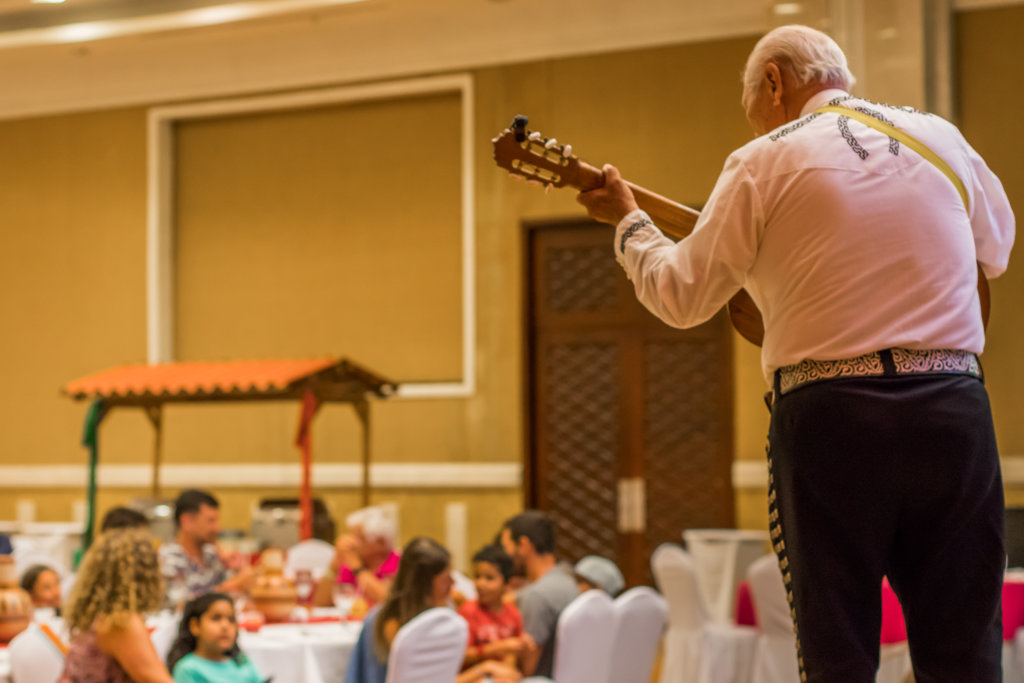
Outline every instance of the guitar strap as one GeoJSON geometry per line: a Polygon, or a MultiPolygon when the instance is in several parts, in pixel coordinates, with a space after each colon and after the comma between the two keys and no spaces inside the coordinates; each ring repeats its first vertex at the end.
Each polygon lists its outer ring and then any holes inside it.
{"type": "Polygon", "coordinates": [[[854,119],[899,141],[916,152],[940,170],[952,183],[959,193],[965,208],[969,215],[970,211],[969,198],[964,184],[952,168],[939,156],[923,143],[911,135],[865,113],[846,107],[835,105],[830,105],[816,109],[815,113],[833,112],[854,119]]]}

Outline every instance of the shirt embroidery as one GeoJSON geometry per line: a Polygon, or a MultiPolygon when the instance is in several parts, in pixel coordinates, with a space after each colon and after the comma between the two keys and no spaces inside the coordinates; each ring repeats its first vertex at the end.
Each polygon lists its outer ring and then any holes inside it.
{"type": "MultiPolygon", "coordinates": [[[[841,134],[850,146],[853,151],[863,160],[867,158],[869,154],[860,144],[849,128],[849,117],[840,114],[837,120],[837,126],[841,134]]],[[[895,126],[895,124],[880,112],[870,108],[861,106],[850,107],[852,109],[877,119],[891,126],[895,126]]],[[[888,150],[891,154],[899,156],[899,141],[889,136],[889,146],[888,150]]]]}
{"type": "Polygon", "coordinates": [[[653,226],[653,222],[645,218],[632,223],[623,233],[620,242],[620,252],[624,255],[625,246],[628,239],[632,237],[637,231],[646,226],[653,226]]]}
{"type": "Polygon", "coordinates": [[[838,128],[842,136],[847,142],[852,150],[864,161],[870,154],[862,147],[849,129],[849,117],[841,115],[838,116],[837,123],[838,128]]]}
{"type": "Polygon", "coordinates": [[[801,128],[821,115],[817,113],[812,113],[781,129],[769,136],[770,141],[775,142],[781,138],[801,128]]]}

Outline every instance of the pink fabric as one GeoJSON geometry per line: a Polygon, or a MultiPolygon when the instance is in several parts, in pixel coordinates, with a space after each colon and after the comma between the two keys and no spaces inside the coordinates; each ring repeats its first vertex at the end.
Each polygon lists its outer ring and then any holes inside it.
{"type": "MultiPolygon", "coordinates": [[[[904,617],[900,603],[887,578],[884,577],[881,590],[882,616],[880,643],[884,645],[905,642],[907,635],[904,617]]],[[[1012,641],[1018,629],[1024,625],[1024,582],[1006,581],[1002,587],[1004,641],[1012,641]]],[[[736,624],[741,625],[757,626],[757,619],[750,595],[749,582],[745,581],[738,584],[736,599],[736,624]]]]}
{"type": "MultiPolygon", "coordinates": [[[[1005,641],[1012,641],[1018,629],[1024,625],[1024,583],[1013,581],[1007,581],[1003,583],[1002,594],[1003,628],[1005,641]]],[[[886,579],[883,584],[882,594],[883,602],[882,635],[881,641],[883,644],[906,641],[907,637],[903,614],[897,597],[886,579]]]]}
{"type": "Polygon", "coordinates": [[[899,601],[886,577],[882,583],[882,607],[881,644],[891,644],[907,641],[907,636],[903,613],[899,601]]]}
{"type": "MultiPolygon", "coordinates": [[[[397,573],[400,561],[400,555],[392,550],[390,554],[378,569],[373,574],[379,579],[383,579],[392,576],[397,573]]],[[[342,567],[339,571],[337,579],[337,583],[341,583],[356,584],[356,579],[351,570],[347,567],[342,567]]]]}
{"type": "Polygon", "coordinates": [[[737,587],[735,614],[735,620],[737,625],[746,626],[757,626],[757,617],[751,594],[749,581],[745,580],[740,582],[737,587]]]}
{"type": "Polygon", "coordinates": [[[1006,581],[1003,585],[1002,595],[1004,640],[1009,641],[1013,640],[1018,629],[1024,625],[1024,583],[1017,581],[1006,581]]]}

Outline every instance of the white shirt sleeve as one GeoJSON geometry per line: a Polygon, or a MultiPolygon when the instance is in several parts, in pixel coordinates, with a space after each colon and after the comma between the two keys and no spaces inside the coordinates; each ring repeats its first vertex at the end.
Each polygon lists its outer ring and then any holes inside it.
{"type": "Polygon", "coordinates": [[[617,226],[614,246],[616,256],[633,282],[638,299],[653,313],[669,325],[681,328],[693,327],[709,319],[743,286],[748,272],[754,263],[764,223],[764,208],[751,175],[741,160],[734,154],[729,157],[712,193],[691,235],[676,243],[665,237],[642,211],[630,212],[617,226]]]}
{"type": "Polygon", "coordinates": [[[976,248],[976,257],[987,277],[996,278],[1006,270],[1010,253],[1015,237],[1015,219],[1007,197],[1000,181],[976,151],[968,145],[967,154],[971,172],[971,178],[968,192],[971,200],[970,213],[970,220],[976,248]]]}

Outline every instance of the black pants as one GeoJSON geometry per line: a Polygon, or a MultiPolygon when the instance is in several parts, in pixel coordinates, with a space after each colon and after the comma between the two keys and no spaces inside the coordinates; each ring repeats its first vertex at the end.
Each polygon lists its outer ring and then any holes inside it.
{"type": "Polygon", "coordinates": [[[806,385],[776,398],[772,411],[770,449],[772,535],[794,611],[802,669],[809,683],[866,683],[874,681],[878,665],[881,616],[880,583],[886,574],[903,606],[916,682],[985,683],[1001,680],[1001,591],[1005,560],[1003,537],[1003,495],[997,450],[987,393],[981,380],[961,375],[913,375],[895,377],[847,378],[806,385]]]}

